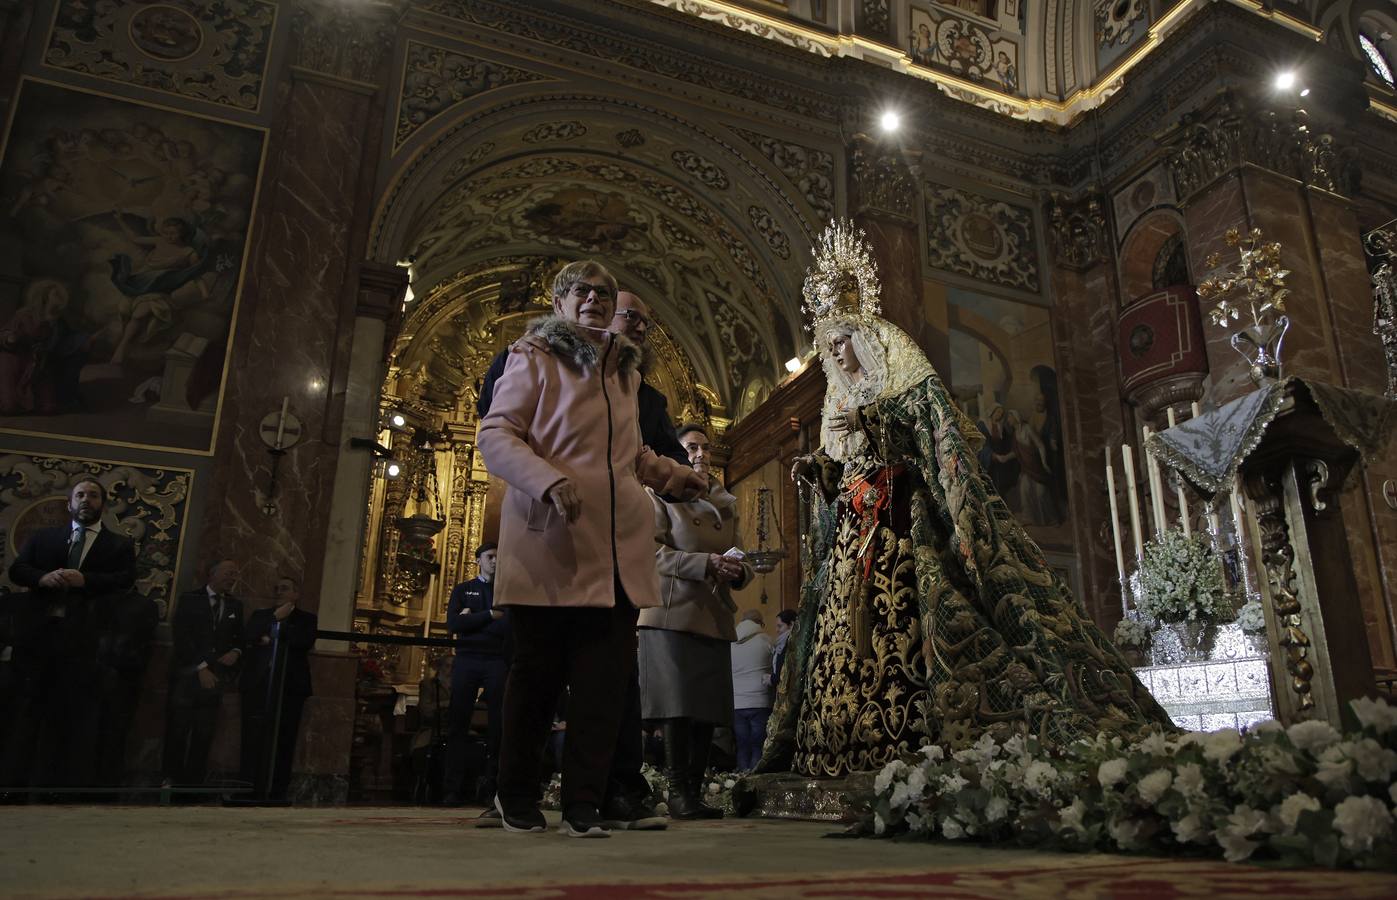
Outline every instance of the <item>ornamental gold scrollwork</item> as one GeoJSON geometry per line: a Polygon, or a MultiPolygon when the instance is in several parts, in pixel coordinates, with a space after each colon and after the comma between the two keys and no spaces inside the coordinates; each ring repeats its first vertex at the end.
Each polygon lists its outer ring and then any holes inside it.
{"type": "Polygon", "coordinates": [[[1295,557],[1285,513],[1284,486],[1277,473],[1247,477],[1247,492],[1255,500],[1262,550],[1262,561],[1269,584],[1274,617],[1279,629],[1279,643],[1285,656],[1285,665],[1290,678],[1290,686],[1301,714],[1308,715],[1315,707],[1313,687],[1314,666],[1309,658],[1311,640],[1305,629],[1296,583],[1295,557]]]}

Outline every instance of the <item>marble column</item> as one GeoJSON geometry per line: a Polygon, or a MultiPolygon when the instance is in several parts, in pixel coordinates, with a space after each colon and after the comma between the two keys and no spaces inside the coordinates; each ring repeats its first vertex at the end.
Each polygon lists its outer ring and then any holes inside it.
{"type": "Polygon", "coordinates": [[[206,556],[231,555],[244,564],[244,589],[257,607],[278,573],[301,577],[306,606],[315,609],[321,594],[345,398],[356,336],[359,268],[373,200],[372,177],[377,163],[383,104],[379,85],[387,81],[385,52],[392,24],[386,5],[304,0],[297,7],[290,64],[276,85],[275,108],[281,110],[272,130],[246,285],[236,329],[219,425],[209,510],[201,544],[206,556]],[[280,459],[276,514],[264,513],[272,458],[258,434],[259,421],[280,409],[284,397],[301,425],[301,440],[280,459]]]}
{"type": "Polygon", "coordinates": [[[1074,451],[1065,454],[1073,541],[1081,569],[1083,606],[1096,621],[1107,627],[1119,618],[1121,606],[1109,520],[1109,504],[1102,474],[1106,455],[1126,440],[1132,430],[1120,399],[1116,341],[1117,287],[1100,200],[1093,194],[1083,198],[1055,198],[1048,204],[1047,215],[1051,266],[1048,275],[1055,300],[1053,311],[1054,361],[1058,371],[1064,444],[1074,451]]]}

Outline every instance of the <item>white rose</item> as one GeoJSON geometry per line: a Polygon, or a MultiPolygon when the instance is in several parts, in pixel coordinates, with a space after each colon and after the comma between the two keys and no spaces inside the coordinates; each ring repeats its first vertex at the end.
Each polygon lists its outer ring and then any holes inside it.
{"type": "Polygon", "coordinates": [[[926,821],[921,816],[914,812],[909,811],[906,815],[906,823],[911,831],[917,832],[922,830],[926,821]]]}
{"type": "Polygon", "coordinates": [[[1166,769],[1157,769],[1143,777],[1137,784],[1137,789],[1142,801],[1152,806],[1160,800],[1172,784],[1173,774],[1166,769]]]}
{"type": "Polygon", "coordinates": [[[881,795],[885,793],[894,778],[898,775],[906,768],[905,764],[896,760],[887,764],[876,776],[874,786],[876,794],[881,795]]]}
{"type": "Polygon", "coordinates": [[[1165,735],[1161,732],[1156,731],[1136,744],[1136,749],[1141,752],[1156,756],[1165,755],[1168,751],[1168,742],[1165,735]]]}
{"type": "Polygon", "coordinates": [[[942,823],[941,827],[943,835],[947,838],[952,840],[956,840],[964,837],[965,833],[964,829],[960,822],[953,817],[949,816],[942,823]]]}
{"type": "Polygon", "coordinates": [[[1265,826],[1267,817],[1265,813],[1242,804],[1238,804],[1216,833],[1217,841],[1224,850],[1224,856],[1229,861],[1235,862],[1247,859],[1260,844],[1246,839],[1265,826]]]}
{"type": "Polygon", "coordinates": [[[966,787],[969,783],[966,779],[957,773],[949,775],[941,776],[941,783],[942,791],[946,793],[954,793],[961,790],[966,787]]]}
{"type": "Polygon", "coordinates": [[[1322,804],[1318,799],[1308,794],[1301,792],[1290,795],[1274,808],[1273,812],[1275,816],[1284,826],[1284,834],[1294,833],[1300,816],[1304,811],[1320,810],[1322,804]]]}
{"type": "Polygon", "coordinates": [[[1286,730],[1287,737],[1297,749],[1316,754],[1340,740],[1340,734],[1325,720],[1311,720],[1294,724],[1286,730]]]}
{"type": "Polygon", "coordinates": [[[1345,785],[1353,773],[1353,762],[1345,752],[1346,745],[1341,744],[1329,747],[1320,754],[1315,777],[1327,787],[1336,788],[1345,785]]]}
{"type": "Polygon", "coordinates": [[[1386,701],[1380,699],[1361,698],[1351,701],[1351,707],[1363,727],[1370,727],[1382,734],[1397,727],[1397,707],[1390,706],[1386,701]]]}
{"type": "Polygon", "coordinates": [[[1242,746],[1240,732],[1235,729],[1223,729],[1205,735],[1202,742],[1204,758],[1221,765],[1226,763],[1242,746]]]}
{"type": "Polygon", "coordinates": [[[1188,763],[1178,766],[1174,782],[1174,788],[1187,799],[1198,799],[1205,795],[1204,777],[1200,765],[1193,763],[1188,763]]]}
{"type": "Polygon", "coordinates": [[[1026,755],[1026,750],[1025,741],[1022,735],[1014,734],[1004,743],[1003,748],[1006,754],[1013,757],[1020,757],[1026,755]]]}
{"type": "Polygon", "coordinates": [[[992,822],[1002,821],[1007,816],[1009,808],[1008,800],[1002,796],[993,796],[987,804],[985,814],[987,821],[992,822]]]}
{"type": "Polygon", "coordinates": [[[886,830],[886,823],[881,814],[875,812],[874,823],[875,834],[880,835],[884,834],[886,830]]]}
{"type": "Polygon", "coordinates": [[[1058,810],[1059,818],[1061,826],[1072,830],[1080,834],[1085,831],[1083,822],[1087,807],[1079,796],[1068,806],[1058,810]]]}
{"type": "Polygon", "coordinates": [[[1108,824],[1108,833],[1119,848],[1125,850],[1135,849],[1138,844],[1142,823],[1136,820],[1124,819],[1118,819],[1108,824]]]}
{"type": "Polygon", "coordinates": [[[1175,835],[1176,839],[1182,843],[1205,843],[1208,837],[1208,831],[1203,825],[1201,818],[1195,813],[1190,813],[1175,822],[1171,822],[1171,829],[1175,835]]]}
{"type": "Polygon", "coordinates": [[[1335,807],[1334,826],[1341,836],[1341,843],[1351,851],[1370,851],[1375,840],[1383,838],[1392,830],[1393,818],[1383,802],[1376,798],[1364,796],[1349,796],[1335,807]]]}
{"type": "Polygon", "coordinates": [[[1384,748],[1371,738],[1366,738],[1353,745],[1349,755],[1353,761],[1358,774],[1367,781],[1383,783],[1388,783],[1393,769],[1397,764],[1397,752],[1384,748]]]}
{"type": "Polygon", "coordinates": [[[929,762],[938,762],[944,760],[945,756],[944,750],[941,746],[934,744],[929,744],[922,747],[921,751],[929,762]]]}
{"type": "Polygon", "coordinates": [[[1103,762],[1098,769],[1098,780],[1103,788],[1107,788],[1123,781],[1126,775],[1127,764],[1125,759],[1119,758],[1103,762]]]}
{"type": "Polygon", "coordinates": [[[909,792],[914,799],[919,799],[924,792],[928,784],[927,778],[925,773],[920,767],[912,767],[908,775],[907,784],[909,792]]]}
{"type": "Polygon", "coordinates": [[[1040,798],[1046,798],[1051,795],[1052,788],[1058,779],[1059,774],[1052,764],[1044,761],[1035,761],[1024,770],[1023,781],[1026,788],[1040,798]]]}

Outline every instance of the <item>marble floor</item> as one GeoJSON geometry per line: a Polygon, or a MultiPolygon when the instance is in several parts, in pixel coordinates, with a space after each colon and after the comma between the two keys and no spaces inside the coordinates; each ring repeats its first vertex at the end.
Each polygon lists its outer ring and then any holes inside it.
{"type": "Polygon", "coordinates": [[[557,834],[517,835],[471,827],[473,810],[372,807],[236,809],[207,806],[26,806],[0,808],[0,896],[9,897],[524,897],[649,897],[940,896],[973,897],[1175,897],[1195,894],[1203,883],[1210,898],[1247,895],[1397,897],[1397,877],[1359,873],[1298,873],[1205,860],[1179,861],[1114,855],[1049,853],[963,844],[826,839],[832,827],[822,823],[745,819],[675,824],[665,832],[620,833],[607,840],[575,840],[557,834]]]}

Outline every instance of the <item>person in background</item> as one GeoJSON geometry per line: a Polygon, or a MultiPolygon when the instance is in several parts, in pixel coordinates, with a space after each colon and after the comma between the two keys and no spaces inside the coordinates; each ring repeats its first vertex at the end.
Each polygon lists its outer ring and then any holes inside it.
{"type": "Polygon", "coordinates": [[[702,803],[702,785],[715,728],[730,725],[733,714],[733,687],[730,645],[737,636],[732,619],[737,608],[730,591],[747,586],[754,573],[737,555],[726,555],[737,539],[736,500],[710,473],[711,445],[705,429],[693,425],[681,427],[679,437],[688,454],[694,471],[708,481],[708,498],[685,502],[652,495],[659,572],[661,578],[660,605],[640,612],[639,677],[644,720],[663,720],[666,774],[670,782],[669,811],[672,819],[721,818],[722,812],[702,803]]]}
{"type": "Polygon", "coordinates": [[[478,576],[454,587],[448,605],[447,628],[457,639],[452,675],[451,697],[448,720],[446,765],[443,776],[443,789],[447,805],[459,805],[465,800],[464,783],[470,727],[478,694],[483,690],[487,709],[487,738],[486,771],[474,795],[490,803],[494,798],[500,742],[501,712],[510,650],[510,621],[508,611],[494,606],[494,580],[497,567],[497,544],[487,541],[475,550],[478,576]]]}
{"type": "Polygon", "coordinates": [[[242,603],[231,591],[240,577],[237,564],[230,559],[219,559],[209,567],[205,586],[180,594],[172,619],[172,652],[163,763],[166,786],[202,786],[206,779],[209,754],[225,689],[235,681],[245,642],[242,603]]]}
{"type": "Polygon", "coordinates": [[[429,668],[429,673],[419,682],[418,705],[418,727],[410,747],[419,787],[414,793],[414,801],[432,802],[441,797],[440,793],[445,755],[446,717],[450,704],[452,672],[455,654],[442,654],[429,668]]]}
{"type": "Polygon", "coordinates": [[[754,768],[760,757],[774,695],[771,675],[773,654],[772,643],[763,629],[763,618],[759,610],[747,610],[737,624],[735,641],[732,646],[731,658],[734,704],[733,732],[736,745],[736,769],[747,773],[754,768]]]}
{"type": "Polygon", "coordinates": [[[247,652],[240,681],[242,724],[242,778],[253,785],[256,796],[284,800],[287,794],[305,699],[313,693],[308,654],[315,644],[318,616],[299,608],[300,584],[290,577],[280,577],[274,585],[274,606],[253,611],[245,630],[247,652]]]}

